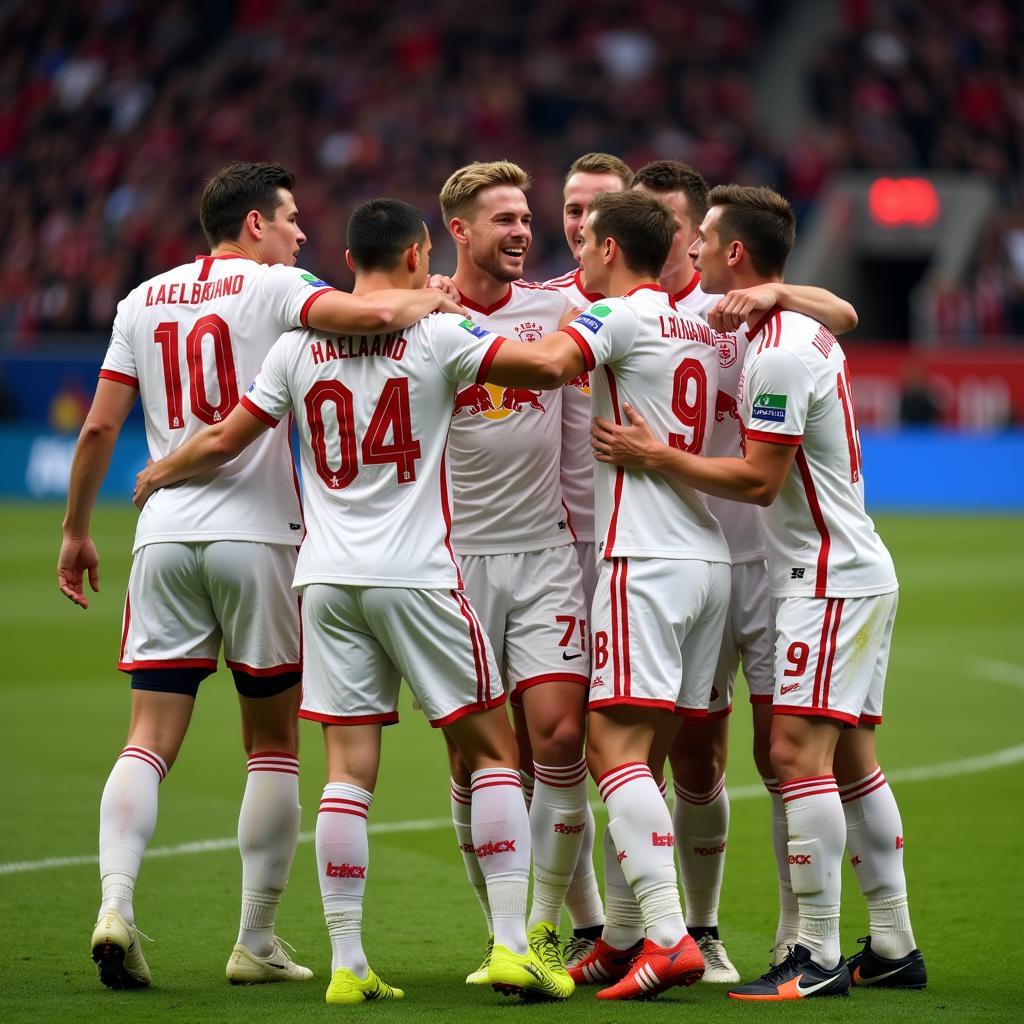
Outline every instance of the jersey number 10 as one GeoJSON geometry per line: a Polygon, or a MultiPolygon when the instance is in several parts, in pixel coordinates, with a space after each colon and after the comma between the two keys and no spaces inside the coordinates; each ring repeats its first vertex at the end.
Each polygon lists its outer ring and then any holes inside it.
{"type": "MultiPolygon", "coordinates": [[[[207,424],[219,423],[237,404],[239,396],[228,325],[219,315],[211,314],[199,318],[186,337],[186,362],[189,384],[190,410],[195,417],[207,424]],[[204,335],[212,339],[214,361],[219,389],[219,401],[215,406],[209,399],[206,385],[202,346],[204,335]]],[[[161,347],[167,403],[169,429],[175,430],[184,428],[182,383],[179,359],[179,325],[175,322],[161,322],[156,328],[153,341],[161,347]]]]}

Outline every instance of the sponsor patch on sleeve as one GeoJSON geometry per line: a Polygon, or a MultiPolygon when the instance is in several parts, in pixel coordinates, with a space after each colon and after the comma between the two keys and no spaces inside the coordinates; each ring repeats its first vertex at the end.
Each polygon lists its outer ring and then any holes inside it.
{"type": "Polygon", "coordinates": [[[586,313],[577,316],[572,323],[585,327],[592,333],[597,333],[603,325],[600,320],[586,313]]]}
{"type": "Polygon", "coordinates": [[[480,338],[486,337],[490,332],[480,326],[475,324],[470,319],[465,319],[461,321],[459,326],[475,337],[480,338]]]}
{"type": "Polygon", "coordinates": [[[328,283],[318,278],[314,274],[305,273],[300,276],[310,287],[317,288],[326,288],[331,287],[328,283]]]}
{"type": "Polygon", "coordinates": [[[757,396],[753,402],[751,412],[752,418],[781,423],[786,421],[787,396],[765,392],[757,396]]]}

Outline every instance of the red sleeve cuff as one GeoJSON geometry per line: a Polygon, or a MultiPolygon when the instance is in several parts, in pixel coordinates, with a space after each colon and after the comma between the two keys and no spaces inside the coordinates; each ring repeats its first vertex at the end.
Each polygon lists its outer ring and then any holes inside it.
{"type": "Polygon", "coordinates": [[[107,369],[101,369],[99,373],[100,378],[117,382],[133,388],[138,389],[139,387],[138,379],[129,375],[107,369]]]}
{"type": "Polygon", "coordinates": [[[481,362],[476,378],[476,383],[481,384],[485,383],[489,369],[499,349],[507,339],[499,335],[490,345],[481,362]]]}
{"type": "Polygon", "coordinates": [[[580,349],[584,358],[585,367],[588,372],[596,368],[596,361],[588,342],[577,330],[570,325],[559,329],[574,340],[580,349]]]}
{"type": "Polygon", "coordinates": [[[246,396],[242,396],[240,403],[248,412],[264,423],[273,428],[277,426],[279,421],[273,417],[254,403],[246,396]]]}
{"type": "Polygon", "coordinates": [[[799,446],[802,442],[802,435],[792,435],[767,432],[748,428],[745,432],[746,439],[775,444],[794,446],[799,446]]]}
{"type": "Polygon", "coordinates": [[[300,314],[300,322],[303,327],[308,327],[308,314],[309,310],[315,301],[321,296],[329,292],[337,290],[333,288],[324,288],[315,292],[308,297],[302,307],[300,314]]]}

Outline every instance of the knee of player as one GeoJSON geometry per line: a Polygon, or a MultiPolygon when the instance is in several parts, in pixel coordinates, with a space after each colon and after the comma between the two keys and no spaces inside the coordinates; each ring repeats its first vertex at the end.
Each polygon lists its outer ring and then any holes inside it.
{"type": "Polygon", "coordinates": [[[774,735],[770,741],[769,758],[772,772],[775,777],[781,779],[789,779],[800,776],[803,772],[802,751],[799,745],[791,741],[790,737],[783,735],[774,735]]]}
{"type": "Polygon", "coordinates": [[[533,760],[540,764],[551,765],[563,765],[577,762],[582,754],[583,742],[583,722],[567,717],[550,724],[541,734],[531,736],[533,760]]]}

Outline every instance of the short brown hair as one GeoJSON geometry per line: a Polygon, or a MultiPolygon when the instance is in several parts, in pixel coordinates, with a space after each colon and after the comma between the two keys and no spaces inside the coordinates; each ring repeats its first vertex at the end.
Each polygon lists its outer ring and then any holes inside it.
{"type": "Polygon", "coordinates": [[[740,240],[745,247],[757,272],[765,276],[781,276],[788,257],[795,243],[795,217],[789,202],[770,188],[730,184],[713,188],[707,199],[711,207],[722,206],[723,210],[718,226],[719,237],[725,242],[740,240]]]}
{"type": "Polygon", "coordinates": [[[570,178],[577,173],[602,174],[613,174],[619,177],[622,182],[623,189],[630,189],[634,179],[633,172],[623,160],[611,154],[600,152],[595,152],[582,155],[574,161],[567,172],[563,187],[567,184],[570,178]]]}
{"type": "Polygon", "coordinates": [[[665,159],[652,161],[638,170],[634,176],[633,187],[642,186],[652,193],[664,193],[681,192],[686,196],[689,209],[696,224],[701,224],[707,212],[709,188],[707,182],[700,173],[688,165],[678,161],[665,159]]]}
{"type": "Polygon", "coordinates": [[[525,192],[530,186],[530,176],[518,165],[509,161],[473,162],[455,171],[444,184],[439,196],[442,213],[447,224],[455,217],[468,217],[474,212],[478,193],[488,188],[505,185],[517,187],[525,192]]]}
{"type": "Polygon", "coordinates": [[[221,169],[205,184],[200,201],[200,223],[210,246],[213,247],[221,241],[233,241],[238,239],[248,213],[255,208],[267,219],[273,219],[276,208],[281,204],[280,189],[294,190],[295,176],[277,164],[235,162],[221,169]]]}
{"type": "Polygon", "coordinates": [[[598,244],[612,237],[622,250],[625,264],[633,273],[648,274],[655,279],[659,276],[671,249],[676,228],[674,218],[668,209],[654,197],[638,191],[632,190],[621,192],[600,192],[590,203],[590,222],[598,244]]]}

